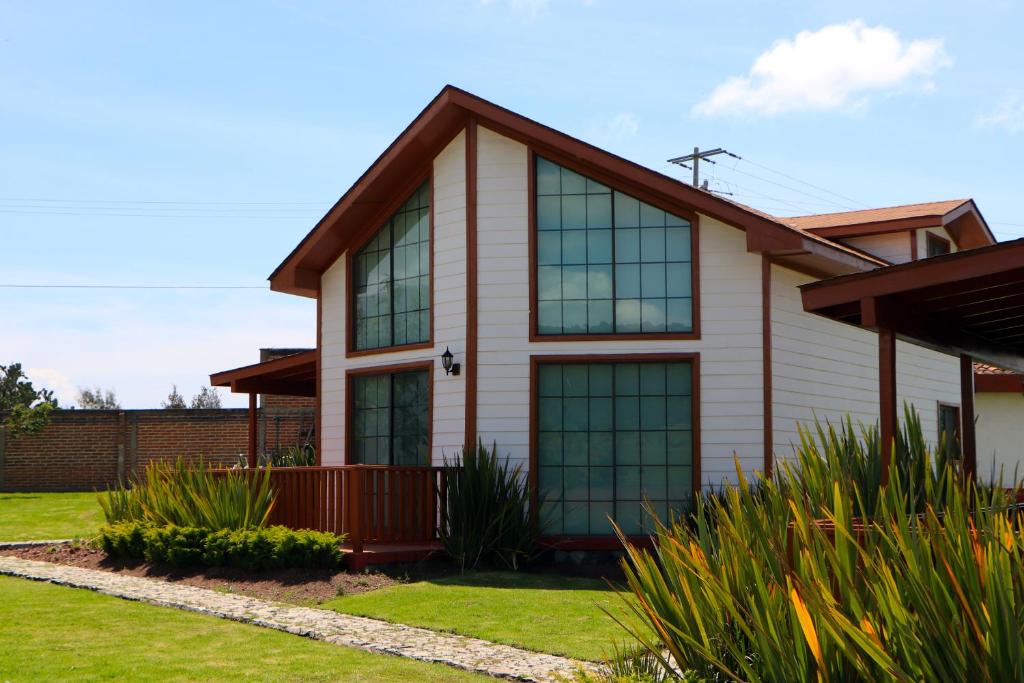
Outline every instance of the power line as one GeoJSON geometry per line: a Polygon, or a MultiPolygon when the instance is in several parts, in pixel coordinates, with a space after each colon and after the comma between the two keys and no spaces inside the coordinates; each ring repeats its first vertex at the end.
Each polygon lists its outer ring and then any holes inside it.
{"type": "Polygon", "coordinates": [[[868,205],[860,201],[832,191],[825,188],[800,179],[796,177],[774,169],[759,163],[752,161],[748,158],[744,158],[743,160],[754,166],[776,174],[815,189],[845,200],[854,204],[858,204],[864,208],[873,208],[868,205]]]}

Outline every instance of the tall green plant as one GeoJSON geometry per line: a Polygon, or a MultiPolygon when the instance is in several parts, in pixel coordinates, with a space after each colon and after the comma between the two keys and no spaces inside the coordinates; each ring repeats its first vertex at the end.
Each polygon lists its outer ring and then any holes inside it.
{"type": "Polygon", "coordinates": [[[879,487],[878,441],[850,439],[849,421],[842,432],[817,425],[817,440],[804,432],[795,463],[782,464],[774,478],[762,481],[755,491],[737,466],[738,485],[713,498],[698,498],[693,524],[658,525],[653,552],[630,547],[623,568],[633,598],[622,622],[668,673],[679,666],[715,680],[775,681],[1020,680],[1024,677],[1024,538],[1000,489],[979,487],[946,461],[934,462],[916,420],[909,415],[889,470],[889,485],[879,487]]]}
{"type": "Polygon", "coordinates": [[[520,465],[511,466],[507,458],[502,463],[497,459],[495,443],[490,450],[481,443],[464,449],[460,456],[451,461],[445,458],[446,484],[446,501],[440,533],[446,551],[462,571],[475,569],[483,563],[494,563],[516,570],[533,551],[538,533],[530,515],[530,492],[520,465]]]}
{"type": "Polygon", "coordinates": [[[144,476],[135,480],[128,486],[122,484],[112,490],[99,494],[99,500],[108,524],[124,521],[143,521],[155,524],[204,528],[212,530],[257,528],[265,525],[273,507],[276,495],[270,484],[271,469],[267,467],[254,472],[231,470],[213,472],[201,459],[196,463],[188,463],[180,457],[174,464],[155,460],[147,465],[144,476]]]}

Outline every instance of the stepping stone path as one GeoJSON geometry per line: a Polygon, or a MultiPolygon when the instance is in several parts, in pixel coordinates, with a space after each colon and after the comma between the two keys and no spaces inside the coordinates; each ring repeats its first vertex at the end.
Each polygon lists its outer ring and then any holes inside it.
{"type": "Polygon", "coordinates": [[[0,555],[0,574],[49,582],[60,585],[88,589],[116,597],[187,610],[286,632],[372,652],[394,655],[432,663],[441,663],[466,670],[513,680],[545,682],[569,679],[581,667],[596,672],[596,665],[567,658],[533,652],[474,638],[443,633],[320,609],[293,606],[181,584],[0,555]]]}

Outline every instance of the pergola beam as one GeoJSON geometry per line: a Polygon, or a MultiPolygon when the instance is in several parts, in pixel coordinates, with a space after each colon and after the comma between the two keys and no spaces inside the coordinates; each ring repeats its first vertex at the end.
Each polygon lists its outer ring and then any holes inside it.
{"type": "Polygon", "coordinates": [[[878,331],[879,353],[879,392],[882,481],[883,485],[888,483],[890,462],[894,447],[898,421],[896,374],[896,335],[889,329],[881,327],[878,331]]]}

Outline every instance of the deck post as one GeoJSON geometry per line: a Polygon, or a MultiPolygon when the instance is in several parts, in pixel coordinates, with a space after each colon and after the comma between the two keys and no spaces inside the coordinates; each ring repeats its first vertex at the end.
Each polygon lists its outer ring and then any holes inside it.
{"type": "Polygon", "coordinates": [[[966,354],[960,354],[961,413],[961,446],[964,474],[971,478],[976,480],[977,470],[977,462],[974,401],[974,375],[972,358],[966,354]]]}
{"type": "Polygon", "coordinates": [[[362,528],[363,524],[362,513],[364,505],[363,478],[365,474],[365,470],[358,466],[348,468],[348,484],[346,488],[348,499],[349,523],[347,531],[348,535],[348,540],[351,545],[353,554],[361,554],[363,550],[363,537],[362,528]]]}
{"type": "Polygon", "coordinates": [[[896,337],[891,329],[880,327],[878,331],[879,349],[879,390],[881,457],[881,480],[883,485],[888,484],[890,463],[892,457],[898,421],[896,375],[896,337]]]}
{"type": "Polygon", "coordinates": [[[257,393],[249,392],[248,417],[248,432],[247,455],[247,464],[249,468],[257,468],[257,460],[258,423],[257,416],[257,393]]]}

